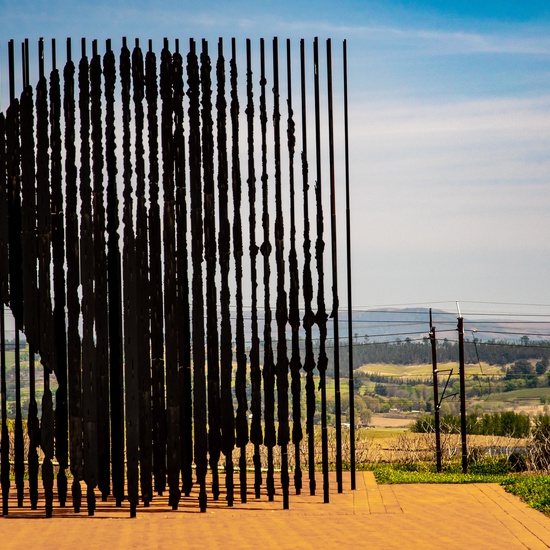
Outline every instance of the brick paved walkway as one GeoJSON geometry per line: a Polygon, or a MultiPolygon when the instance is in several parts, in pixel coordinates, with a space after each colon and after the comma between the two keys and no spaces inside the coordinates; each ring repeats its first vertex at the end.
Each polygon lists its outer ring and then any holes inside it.
{"type": "MultiPolygon", "coordinates": [[[[8,517],[0,518],[0,546],[3,550],[25,548],[87,549],[216,548],[243,549],[333,548],[406,549],[528,549],[550,548],[550,518],[533,510],[495,484],[441,485],[377,485],[371,472],[357,472],[357,491],[349,490],[349,474],[344,473],[344,493],[337,494],[334,476],[331,482],[330,504],[323,504],[322,486],[316,496],[291,494],[290,510],[282,510],[282,497],[278,491],[274,502],[268,502],[265,495],[257,502],[250,493],[248,504],[243,505],[236,501],[234,508],[228,508],[224,500],[209,503],[207,513],[199,513],[196,496],[183,500],[177,512],[168,508],[167,497],[156,497],[150,508],[138,508],[137,518],[130,520],[128,505],[117,509],[113,502],[99,503],[94,517],[88,517],[85,511],[75,516],[71,508],[54,508],[54,518],[46,520],[43,508],[33,512],[29,508],[17,509],[14,501],[8,517]]],[[[323,484],[320,473],[317,479],[318,487],[323,484]]]]}

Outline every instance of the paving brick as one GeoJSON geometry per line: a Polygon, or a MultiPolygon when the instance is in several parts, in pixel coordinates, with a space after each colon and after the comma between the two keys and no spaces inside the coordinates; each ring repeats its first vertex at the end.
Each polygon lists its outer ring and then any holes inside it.
{"type": "Polygon", "coordinates": [[[94,517],[87,517],[85,509],[79,514],[74,514],[71,508],[54,507],[54,517],[46,520],[42,501],[39,510],[31,511],[28,506],[18,509],[13,498],[9,517],[0,517],[0,549],[7,550],[38,546],[43,549],[160,549],[178,547],[188,549],[232,548],[236,549],[339,548],[345,545],[350,548],[389,549],[504,549],[508,550],[550,548],[550,518],[527,507],[524,503],[495,484],[447,485],[390,485],[378,486],[371,472],[357,472],[357,491],[351,491],[349,474],[344,474],[344,493],[337,494],[335,476],[331,476],[330,503],[324,504],[322,490],[312,497],[306,490],[300,496],[290,493],[290,510],[282,510],[282,495],[279,486],[273,502],[268,502],[264,493],[258,501],[251,492],[246,505],[237,500],[231,509],[222,496],[218,502],[209,501],[207,513],[199,513],[196,491],[188,498],[183,498],[176,512],[168,506],[167,495],[155,498],[149,508],[139,507],[136,519],[130,519],[127,503],[118,509],[110,498],[106,503],[99,502],[94,517]]]}

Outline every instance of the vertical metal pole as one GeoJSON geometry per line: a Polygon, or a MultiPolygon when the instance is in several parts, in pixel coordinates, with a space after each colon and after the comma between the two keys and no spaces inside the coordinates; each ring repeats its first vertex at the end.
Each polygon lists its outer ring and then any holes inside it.
{"type": "Polygon", "coordinates": [[[276,318],[277,326],[277,356],[276,367],[278,402],[278,441],[281,451],[281,480],[283,495],[283,509],[289,509],[288,443],[289,437],[288,408],[288,365],[286,335],[286,327],[288,319],[287,304],[287,295],[285,290],[284,235],[284,227],[282,209],[281,169],[280,119],[279,96],[278,41],[275,36],[273,40],[273,84],[274,106],[273,122],[274,126],[274,147],[275,191],[276,214],[274,235],[275,239],[275,255],[277,274],[276,318]]]}
{"type": "Polygon", "coordinates": [[[355,445],[355,413],[354,396],[355,392],[354,381],[353,340],[353,322],[351,260],[351,232],[350,209],[349,170],[349,139],[348,106],[347,65],[347,43],[345,39],[343,42],[343,68],[344,74],[343,78],[344,92],[344,135],[345,169],[346,205],[346,233],[347,255],[347,298],[348,320],[348,350],[349,372],[348,386],[349,396],[350,449],[350,463],[351,485],[352,490],[356,490],[356,468],[355,445]]]}
{"type": "Polygon", "coordinates": [[[54,285],[55,365],[58,388],[56,392],[55,425],[55,454],[59,467],[57,478],[58,500],[62,508],[65,506],[67,493],[67,479],[65,471],[68,465],[68,453],[67,362],[66,301],[65,250],[64,214],[63,209],[62,174],[61,105],[60,75],[57,68],[55,39],[52,39],[52,70],[50,74],[51,176],[52,245],[54,285]]]}
{"type": "Polygon", "coordinates": [[[459,353],[459,367],[460,389],[460,406],[461,428],[462,465],[462,470],[464,474],[467,473],[468,463],[467,458],[466,409],[465,376],[464,342],[464,334],[463,319],[460,315],[458,318],[459,353]]]}
{"type": "MultiPolygon", "coordinates": [[[[26,85],[21,96],[20,109],[21,119],[21,196],[22,200],[21,217],[22,279],[24,301],[23,306],[23,319],[28,342],[39,343],[38,323],[39,317],[36,313],[38,304],[36,290],[38,286],[36,278],[37,250],[37,240],[36,227],[37,215],[36,206],[37,188],[36,190],[34,108],[32,87],[26,85]]],[[[32,509],[37,509],[38,495],[38,477],[39,471],[38,448],[40,441],[39,433],[40,429],[37,413],[37,407],[35,391],[35,376],[34,351],[29,348],[29,403],[27,421],[27,431],[29,439],[29,445],[27,457],[28,463],[29,495],[32,509]]],[[[26,57],[26,49],[23,45],[23,72],[25,75],[26,57]]],[[[44,133],[41,129],[41,136],[43,141],[44,133]]],[[[41,108],[41,117],[45,113],[41,108]]],[[[23,80],[27,82],[26,75],[23,80]]]]}
{"type": "Polygon", "coordinates": [[[268,452],[267,491],[269,500],[274,501],[274,479],[273,448],[275,444],[274,401],[274,364],[271,327],[272,315],[270,303],[270,275],[271,271],[269,259],[272,248],[269,238],[269,202],[267,160],[267,127],[266,88],[267,82],[265,74],[265,44],[263,39],[260,39],[260,89],[261,152],[262,172],[261,176],[262,184],[262,210],[263,242],[260,249],[263,256],[264,294],[264,361],[263,370],[265,403],[264,408],[265,435],[264,442],[268,452]]]}
{"type": "Polygon", "coordinates": [[[116,63],[110,40],[107,40],[103,63],[103,69],[105,81],[105,99],[106,109],[105,122],[106,144],[107,200],[106,212],[107,230],[107,261],[109,348],[109,388],[110,398],[112,491],[117,507],[121,506],[124,499],[124,407],[123,384],[123,357],[121,291],[121,259],[119,243],[119,205],[117,189],[117,161],[116,154],[115,103],[116,63]]]}
{"type": "Polygon", "coordinates": [[[321,131],[319,77],[319,52],[318,37],[314,38],[314,85],[315,107],[316,145],[316,182],[315,189],[317,213],[317,226],[316,257],[318,277],[318,285],[316,322],[319,328],[319,349],[318,368],[320,376],[321,402],[322,444],[322,459],[324,502],[329,503],[329,467],[328,444],[327,409],[326,380],[326,371],[328,364],[328,359],[326,353],[327,325],[327,317],[324,293],[324,252],[325,244],[323,238],[324,228],[322,200],[321,165],[321,131]]]}
{"type": "Polygon", "coordinates": [[[180,446],[181,456],[182,490],[185,495],[189,497],[193,484],[192,474],[193,448],[191,351],[191,322],[189,296],[188,235],[187,209],[186,152],[184,130],[184,101],[185,95],[184,88],[183,59],[179,50],[179,40],[176,40],[176,51],[173,56],[174,118],[175,122],[174,141],[176,200],[176,222],[177,226],[176,237],[177,263],[177,304],[176,311],[178,358],[180,405],[180,446]]]}
{"type": "Polygon", "coordinates": [[[313,286],[311,270],[311,247],[309,213],[309,192],[307,142],[307,117],[306,94],[305,47],[303,38],[300,45],[301,81],[302,135],[302,174],[304,237],[303,245],[304,255],[303,282],[304,313],[303,322],[305,333],[305,345],[304,368],[306,375],[306,431],[308,438],[308,468],[310,495],[315,495],[316,488],[315,471],[315,439],[314,426],[315,404],[315,387],[313,373],[315,366],[315,360],[313,350],[312,328],[315,321],[315,315],[312,308],[313,294],[313,286]]]}
{"type": "Polygon", "coordinates": [[[188,112],[189,132],[191,233],[192,281],[192,338],[193,350],[194,452],[197,482],[199,486],[199,506],[202,513],[206,512],[207,502],[206,484],[207,460],[207,415],[205,370],[203,272],[202,266],[203,258],[203,212],[201,182],[200,102],[200,76],[195,41],[191,38],[187,64],[189,107],[188,112]]]}
{"type": "Polygon", "coordinates": [[[334,331],[333,357],[334,365],[335,397],[336,435],[336,472],[338,493],[343,493],[342,474],[342,448],[341,415],[340,368],[339,345],[339,317],[338,313],[339,305],[338,290],[337,267],[336,210],[335,198],[334,135],[333,112],[332,73],[332,57],[331,42],[329,38],[326,43],[327,49],[327,82],[328,104],[329,144],[330,195],[331,201],[331,231],[332,253],[332,288],[333,308],[332,312],[334,331]]]}
{"type": "Polygon", "coordinates": [[[145,88],[143,55],[137,38],[132,55],[132,73],[134,108],[135,135],[136,209],[135,259],[136,287],[139,291],[136,295],[136,313],[139,338],[137,344],[138,348],[137,363],[139,402],[141,414],[139,430],[140,480],[141,498],[146,508],[153,497],[152,468],[153,451],[152,446],[153,429],[151,405],[151,367],[149,299],[150,292],[148,270],[147,211],[145,193],[145,179],[144,116],[143,100],[145,88]]]}
{"type": "Polygon", "coordinates": [[[64,70],[64,88],[65,148],[66,208],[65,229],[66,233],[67,305],[67,341],[69,400],[69,425],[70,441],[69,445],[70,469],[73,479],[71,490],[74,511],[79,513],[81,505],[81,489],[80,482],[83,477],[83,431],[82,398],[81,343],[79,324],[80,308],[80,300],[78,289],[80,282],[79,235],[77,205],[78,198],[75,135],[75,66],[72,60],[72,49],[71,40],[67,38],[67,60],[64,70]]]}
{"type": "Polygon", "coordinates": [[[432,323],[432,310],[430,307],[430,336],[432,356],[433,378],[434,410],[435,433],[436,445],[436,462],[437,472],[441,472],[442,466],[442,460],[440,436],[440,407],[439,403],[438,380],[436,332],[435,328],[432,323]]]}
{"type": "Polygon", "coordinates": [[[250,439],[255,448],[253,457],[255,477],[254,486],[256,499],[260,498],[260,491],[262,483],[262,475],[260,449],[263,439],[261,416],[261,380],[259,331],[258,333],[257,260],[259,249],[256,243],[256,185],[254,139],[254,110],[251,51],[251,40],[247,39],[246,44],[247,66],[247,102],[246,113],[247,119],[248,195],[250,213],[249,218],[249,224],[251,269],[250,273],[251,281],[251,346],[250,351],[251,409],[252,416],[250,431],[250,439]]]}
{"type": "Polygon", "coordinates": [[[157,494],[162,495],[166,486],[166,421],[165,398],[163,301],[162,280],[162,266],[161,261],[162,253],[159,196],[158,128],[158,101],[157,68],[156,57],[152,47],[152,41],[149,41],[149,49],[146,55],[146,96],[148,108],[147,118],[148,125],[149,163],[149,244],[150,310],[151,334],[152,378],[153,440],[154,489],[157,494]]]}
{"type": "Polygon", "coordinates": [[[106,222],[104,196],[104,157],[103,140],[104,136],[102,120],[101,59],[98,53],[97,40],[93,40],[93,56],[90,63],[90,80],[92,127],[93,191],[92,206],[93,210],[94,282],[94,316],[96,340],[96,386],[98,443],[98,487],[101,493],[102,502],[106,500],[110,492],[110,446],[108,366],[109,360],[108,321],[108,298],[107,263],[105,233],[106,222]]]}
{"type": "Polygon", "coordinates": [[[245,347],[242,282],[243,276],[242,262],[243,250],[242,221],[241,214],[242,192],[239,145],[239,104],[237,84],[238,73],[237,69],[236,40],[232,38],[232,54],[230,64],[231,96],[231,103],[230,107],[232,134],[232,168],[231,175],[233,195],[233,253],[235,265],[236,330],[235,356],[237,365],[235,377],[235,393],[237,401],[237,407],[235,423],[236,427],[236,446],[240,449],[239,464],[241,502],[247,503],[246,447],[249,440],[247,414],[248,407],[246,391],[247,373],[247,361],[245,347]]]}
{"type": "Polygon", "coordinates": [[[301,376],[300,339],[299,332],[300,324],[299,301],[299,275],[296,245],[295,198],[294,161],[296,140],[294,116],[292,102],[291,40],[287,39],[287,102],[288,108],[287,135],[289,159],[290,224],[290,238],[289,267],[290,284],[289,297],[289,322],[292,332],[292,349],[290,361],[292,400],[292,442],[294,446],[295,467],[294,474],[294,483],[296,494],[300,495],[302,486],[302,475],[300,455],[300,444],[303,438],[301,419],[301,376]]]}
{"type": "Polygon", "coordinates": [[[218,165],[218,198],[219,202],[218,215],[218,233],[220,284],[220,375],[221,449],[226,459],[226,499],[229,506],[233,506],[234,496],[234,470],[232,457],[235,438],[235,427],[232,395],[231,390],[233,365],[232,358],[233,354],[230,306],[229,271],[230,267],[231,247],[230,241],[231,229],[229,221],[228,202],[228,186],[227,131],[226,117],[227,105],[225,97],[225,60],[223,52],[223,40],[219,37],[218,46],[218,56],[216,66],[216,81],[217,85],[216,104],[217,151],[218,165]]]}
{"type": "Polygon", "coordinates": [[[219,481],[218,466],[221,447],[220,412],[220,384],[216,275],[216,255],[214,172],[214,141],[212,111],[211,63],[208,48],[208,42],[202,39],[201,64],[202,120],[202,141],[204,193],[204,248],[206,268],[206,316],[207,364],[208,426],[209,462],[212,474],[212,491],[214,500],[219,500],[219,481]]]}

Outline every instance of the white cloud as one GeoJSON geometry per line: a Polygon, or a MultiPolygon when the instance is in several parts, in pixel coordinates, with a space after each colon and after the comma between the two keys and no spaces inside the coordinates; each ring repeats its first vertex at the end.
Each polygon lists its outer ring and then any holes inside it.
{"type": "Polygon", "coordinates": [[[464,250],[476,242],[495,249],[510,250],[519,247],[535,250],[549,250],[547,234],[544,230],[550,205],[550,158],[550,96],[531,99],[505,99],[450,102],[444,105],[432,105],[413,102],[396,105],[390,102],[364,104],[353,116],[351,129],[355,234],[384,235],[373,239],[372,248],[398,250],[415,247],[430,235],[431,247],[442,249],[449,245],[464,250]]]}

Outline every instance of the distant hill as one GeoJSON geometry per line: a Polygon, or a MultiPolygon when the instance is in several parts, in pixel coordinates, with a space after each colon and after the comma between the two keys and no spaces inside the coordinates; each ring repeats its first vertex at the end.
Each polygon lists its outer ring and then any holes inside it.
{"type": "MultiPolygon", "coordinates": [[[[370,342],[378,341],[383,342],[411,339],[416,340],[429,336],[430,326],[430,319],[429,308],[382,308],[353,312],[353,327],[352,331],[357,340],[365,342],[366,336],[370,342]]],[[[521,317],[517,318],[495,316],[481,318],[473,317],[464,317],[465,338],[471,340],[475,337],[479,340],[504,340],[514,342],[525,341],[525,336],[532,341],[550,340],[550,328],[548,322],[527,320],[521,317]]],[[[457,327],[457,313],[433,309],[432,314],[432,321],[439,339],[444,338],[455,339],[457,327]]],[[[341,334],[347,335],[347,312],[339,312],[341,334]]]]}

